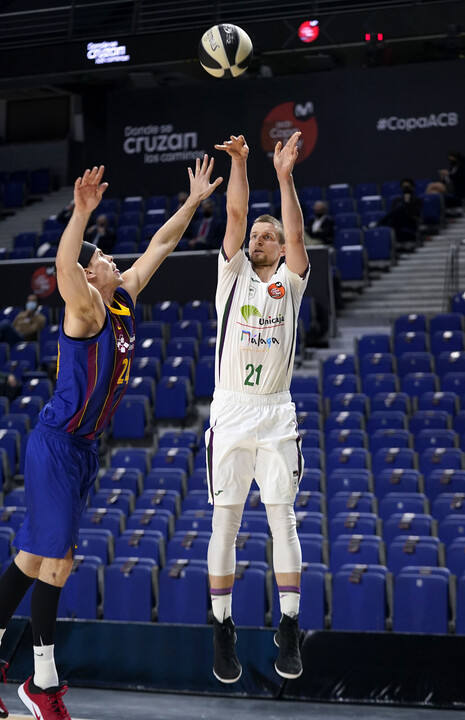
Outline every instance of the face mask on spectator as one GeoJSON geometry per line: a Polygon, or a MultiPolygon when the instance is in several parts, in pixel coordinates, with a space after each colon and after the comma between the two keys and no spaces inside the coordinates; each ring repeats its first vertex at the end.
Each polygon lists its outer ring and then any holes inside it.
{"type": "Polygon", "coordinates": [[[27,311],[35,311],[37,307],[37,302],[35,301],[27,301],[25,306],[27,311]]]}

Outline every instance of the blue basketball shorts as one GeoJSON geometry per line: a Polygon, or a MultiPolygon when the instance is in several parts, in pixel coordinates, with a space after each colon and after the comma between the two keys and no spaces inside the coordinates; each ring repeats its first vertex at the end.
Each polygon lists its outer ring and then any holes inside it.
{"type": "Polygon", "coordinates": [[[69,435],[44,425],[39,422],[29,435],[25,461],[25,494],[27,511],[24,522],[13,542],[16,548],[39,556],[53,558],[64,558],[70,549],[73,553],[77,545],[80,520],[86,504],[88,493],[96,478],[99,468],[96,444],[69,435]]]}

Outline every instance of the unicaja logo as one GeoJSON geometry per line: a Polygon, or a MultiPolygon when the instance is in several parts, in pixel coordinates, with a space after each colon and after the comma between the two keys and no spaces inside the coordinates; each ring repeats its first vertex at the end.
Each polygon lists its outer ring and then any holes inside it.
{"type": "Polygon", "coordinates": [[[275,317],[269,316],[266,318],[260,317],[259,321],[259,325],[263,326],[267,326],[279,324],[284,323],[284,319],[285,319],[283,315],[280,315],[275,317]]]}

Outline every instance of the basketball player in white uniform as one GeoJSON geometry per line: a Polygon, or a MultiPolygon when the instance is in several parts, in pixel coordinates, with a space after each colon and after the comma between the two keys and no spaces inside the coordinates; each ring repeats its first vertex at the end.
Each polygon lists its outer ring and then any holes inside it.
{"type": "Polygon", "coordinates": [[[268,215],[260,216],[251,227],[248,259],[243,248],[246,233],[249,189],[246,169],[248,148],[243,135],[216,146],[231,156],[231,170],[227,193],[227,227],[219,258],[216,306],[218,317],[215,389],[206,437],[209,498],[214,506],[208,561],[214,624],[214,674],[221,682],[232,683],[239,679],[242,671],[235,649],[235,628],[231,616],[232,593],[235,569],[235,541],[241,522],[244,505],[254,477],[259,487],[273,538],[273,562],[279,593],[282,617],[275,640],[280,649],[274,668],[284,678],[297,678],[302,672],[299,644],[298,616],[300,593],[301,552],[293,506],[303,469],[295,410],[289,391],[294,361],[297,320],[302,297],[308,281],[309,262],[304,243],[303,219],[292,176],[300,133],[296,132],[284,146],[279,141],[275,147],[274,162],[281,193],[282,223],[268,215]]]}

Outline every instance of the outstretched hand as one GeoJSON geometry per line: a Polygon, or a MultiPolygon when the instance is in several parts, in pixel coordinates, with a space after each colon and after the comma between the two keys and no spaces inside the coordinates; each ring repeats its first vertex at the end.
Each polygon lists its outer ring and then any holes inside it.
{"type": "Polygon", "coordinates": [[[91,170],[87,169],[82,177],[77,178],[74,187],[74,197],[75,209],[79,212],[91,213],[99,204],[105,191],[108,186],[107,182],[101,183],[104,171],[104,166],[102,164],[98,169],[96,166],[91,170]]]}
{"type": "Polygon", "coordinates": [[[211,195],[222,182],[223,178],[219,177],[210,184],[210,180],[214,165],[214,158],[209,159],[207,154],[205,154],[201,165],[199,157],[196,159],[195,172],[189,167],[188,171],[190,183],[190,197],[198,204],[211,195]]]}
{"type": "Polygon", "coordinates": [[[274,165],[278,178],[285,178],[290,176],[292,172],[298,156],[298,145],[301,135],[301,131],[296,131],[287,141],[283,148],[282,141],[278,141],[275,147],[274,156],[274,165]]]}
{"type": "Polygon", "coordinates": [[[245,160],[248,158],[249,148],[245,139],[243,135],[235,136],[231,135],[229,140],[223,142],[225,143],[214,145],[215,149],[224,151],[228,154],[233,158],[239,158],[245,160]]]}

